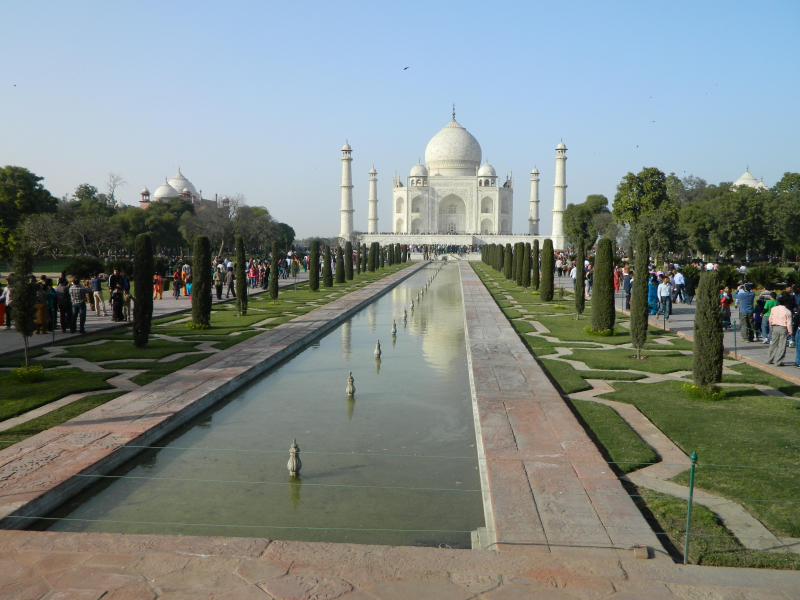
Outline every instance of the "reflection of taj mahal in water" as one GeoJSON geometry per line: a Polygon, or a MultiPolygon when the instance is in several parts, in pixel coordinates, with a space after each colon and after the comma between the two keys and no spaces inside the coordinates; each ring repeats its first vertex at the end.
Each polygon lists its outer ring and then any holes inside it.
{"type": "MultiPolygon", "coordinates": [[[[406,178],[394,177],[392,184],[392,211],[391,234],[379,234],[377,210],[377,171],[373,168],[369,171],[368,234],[360,236],[362,242],[429,244],[453,244],[466,245],[552,239],[556,248],[564,248],[562,218],[566,203],[566,147],[562,141],[557,145],[552,236],[539,236],[539,172],[535,167],[531,172],[531,191],[529,201],[527,236],[512,236],[514,180],[510,175],[501,180],[488,161],[482,164],[482,149],[475,137],[456,121],[454,109],[452,120],[429,141],[425,151],[425,164],[417,163],[406,178]]],[[[353,239],[352,149],[348,143],[342,149],[341,238],[353,239]]]]}

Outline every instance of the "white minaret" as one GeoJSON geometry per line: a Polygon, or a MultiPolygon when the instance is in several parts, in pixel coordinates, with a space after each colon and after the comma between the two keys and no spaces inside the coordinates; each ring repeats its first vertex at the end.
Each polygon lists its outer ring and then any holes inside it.
{"type": "Polygon", "coordinates": [[[368,210],[368,234],[378,234],[378,214],[377,205],[378,201],[377,194],[377,172],[373,166],[369,173],[369,187],[368,210]]]}
{"type": "Polygon", "coordinates": [[[531,191],[529,203],[529,235],[539,235],[539,172],[535,166],[531,173],[531,191]]]}
{"type": "Polygon", "coordinates": [[[341,226],[340,237],[346,240],[351,240],[353,235],[353,200],[352,189],[353,191],[351,166],[352,158],[352,149],[347,142],[342,149],[342,173],[341,196],[341,226]]]}
{"type": "Polygon", "coordinates": [[[563,242],[563,213],[566,207],[566,151],[567,149],[562,140],[558,145],[556,149],[557,150],[554,190],[554,204],[552,212],[553,217],[552,226],[552,235],[555,246],[560,246],[563,242]]]}

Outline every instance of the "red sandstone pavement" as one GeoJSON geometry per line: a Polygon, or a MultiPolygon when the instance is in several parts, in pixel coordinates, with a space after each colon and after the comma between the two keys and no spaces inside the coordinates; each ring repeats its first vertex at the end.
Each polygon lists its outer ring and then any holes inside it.
{"type": "Polygon", "coordinates": [[[671,561],[656,536],[582,427],[522,341],[470,265],[463,263],[458,266],[461,273],[467,340],[476,423],[483,454],[484,486],[488,486],[492,512],[487,517],[488,538],[500,549],[579,554],[583,556],[617,556],[636,544],[653,547],[655,560],[671,561]]]}

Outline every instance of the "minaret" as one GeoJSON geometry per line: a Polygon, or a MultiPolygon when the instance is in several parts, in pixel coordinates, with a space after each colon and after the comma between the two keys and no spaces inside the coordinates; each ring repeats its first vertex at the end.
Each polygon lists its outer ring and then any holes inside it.
{"type": "Polygon", "coordinates": [[[378,214],[377,205],[378,201],[377,194],[377,172],[373,166],[369,173],[369,187],[368,210],[368,234],[378,234],[378,214]]]}
{"type": "Polygon", "coordinates": [[[348,142],[342,147],[342,173],[341,196],[341,226],[340,237],[346,241],[352,240],[353,232],[353,215],[354,211],[353,206],[351,161],[352,163],[352,150],[348,142]]]}
{"type": "Polygon", "coordinates": [[[529,205],[529,235],[539,235],[539,172],[535,166],[531,173],[531,191],[529,205]]]}
{"type": "MultiPolygon", "coordinates": [[[[554,189],[554,203],[552,213],[553,217],[552,226],[552,238],[563,238],[564,234],[563,227],[563,213],[566,207],[566,151],[567,149],[562,140],[557,147],[555,178],[554,189]]],[[[563,242],[563,239],[555,239],[552,241],[557,245],[563,242]]]]}

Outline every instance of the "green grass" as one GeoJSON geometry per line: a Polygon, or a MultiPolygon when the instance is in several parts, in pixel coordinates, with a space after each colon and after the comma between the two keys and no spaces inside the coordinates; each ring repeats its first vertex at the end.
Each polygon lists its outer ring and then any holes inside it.
{"type": "Polygon", "coordinates": [[[722,383],[749,384],[756,384],[768,386],[783,393],[788,396],[800,397],[800,387],[785,380],[748,364],[740,364],[730,366],[731,370],[741,373],[741,375],[722,374],[722,383]]]}
{"type": "MultiPolygon", "coordinates": [[[[130,341],[132,338],[132,331],[126,327],[122,331],[101,333],[87,336],[79,336],[69,340],[57,343],[56,346],[71,346],[82,345],[103,340],[107,340],[130,341]]],[[[162,333],[159,331],[155,331],[152,333],[162,333]]]]}
{"type": "MultiPolygon", "coordinates": [[[[263,332],[255,330],[250,332],[245,332],[237,336],[231,336],[219,341],[213,345],[214,347],[220,350],[224,350],[263,332]]],[[[273,324],[271,323],[268,327],[273,324]]]]}
{"type": "MultiPolygon", "coordinates": [[[[44,368],[49,368],[68,365],[67,361],[55,359],[36,360],[37,357],[49,355],[50,354],[43,349],[29,350],[29,356],[31,364],[41,366],[44,368]]],[[[25,360],[24,351],[20,353],[0,358],[0,368],[13,368],[20,367],[25,365],[25,360]]]]}
{"type": "MultiPolygon", "coordinates": [[[[154,363],[145,363],[147,366],[147,372],[134,376],[131,381],[141,386],[146,385],[150,383],[211,356],[214,353],[200,353],[195,355],[185,356],[175,360],[163,363],[158,362],[154,363]]],[[[132,369],[138,367],[128,367],[132,369]]],[[[137,364],[142,365],[142,363],[137,364]]]]}
{"type": "Polygon", "coordinates": [[[196,344],[187,342],[178,343],[165,340],[154,339],[149,341],[146,347],[141,349],[134,347],[132,342],[107,342],[99,345],[70,347],[62,356],[69,358],[82,358],[91,362],[98,362],[136,358],[160,359],[175,353],[194,351],[196,344]]]}
{"type": "Polygon", "coordinates": [[[86,392],[113,388],[105,381],[117,373],[112,372],[104,373],[90,373],[75,369],[58,369],[45,371],[43,379],[37,382],[24,384],[17,381],[8,373],[0,373],[0,421],[15,417],[28,411],[74,393],[86,392]]]}
{"type": "Polygon", "coordinates": [[[587,429],[588,434],[617,472],[622,474],[630,472],[659,461],[659,457],[619,415],[615,410],[602,404],[594,402],[569,399],[568,402],[572,405],[587,429]]]}
{"type": "MultiPolygon", "coordinates": [[[[724,526],[712,511],[694,502],[692,513],[692,519],[689,548],[689,563],[712,566],[781,569],[800,569],[800,555],[789,553],[781,553],[747,550],[724,526]]],[[[634,487],[634,500],[650,514],[657,524],[656,531],[663,542],[667,541],[674,557],[682,561],[687,507],[686,501],[652,491],[642,487],[634,487]]]]}
{"type": "Polygon", "coordinates": [[[94,408],[127,393],[123,391],[105,393],[88,396],[61,408],[0,433],[0,449],[6,448],[27,438],[61,424],[94,408]]]}
{"type": "MultiPolygon", "coordinates": [[[[556,360],[543,360],[542,363],[552,378],[564,394],[571,394],[591,389],[591,387],[584,379],[620,380],[631,381],[645,378],[647,375],[617,371],[602,371],[598,370],[586,371],[581,371],[576,369],[568,363],[556,360]]],[[[537,356],[541,355],[537,351],[537,356]]]]}
{"type": "MultiPolygon", "coordinates": [[[[753,389],[727,390],[727,398],[723,401],[709,402],[690,399],[682,392],[683,381],[670,381],[649,385],[645,394],[637,383],[613,383],[616,391],[600,397],[634,405],[687,454],[696,451],[700,460],[695,480],[698,487],[735,500],[743,505],[777,535],[800,537],[800,439],[797,434],[800,429],[800,404],[794,400],[766,396],[753,389]]],[[[688,483],[687,471],[675,479],[684,485],[688,483]]]]}
{"type": "Polygon", "coordinates": [[[578,349],[572,351],[572,355],[565,358],[582,362],[592,369],[606,370],[627,369],[659,374],[671,373],[677,371],[692,370],[692,357],[684,355],[674,351],[660,352],[654,352],[650,351],[642,352],[642,357],[648,357],[640,361],[630,356],[636,356],[636,351],[631,349],[595,350],[586,350],[578,349]]]}
{"type": "Polygon", "coordinates": [[[670,345],[666,345],[650,341],[653,336],[649,336],[648,340],[645,344],[643,349],[648,350],[668,350],[672,349],[679,350],[693,350],[693,342],[679,337],[675,337],[665,336],[670,345]]]}

